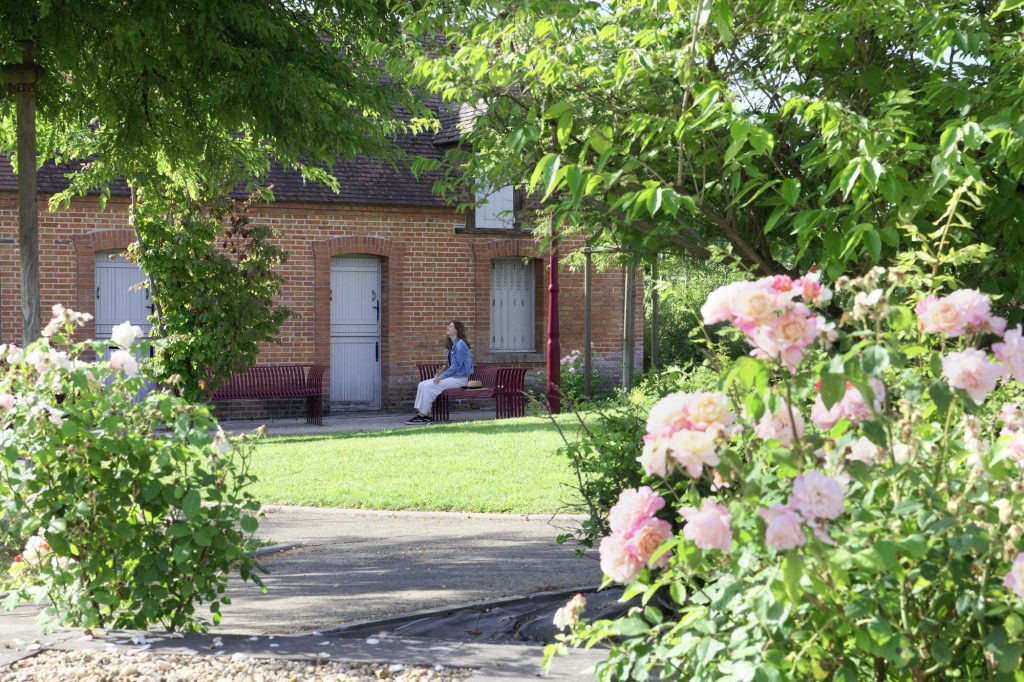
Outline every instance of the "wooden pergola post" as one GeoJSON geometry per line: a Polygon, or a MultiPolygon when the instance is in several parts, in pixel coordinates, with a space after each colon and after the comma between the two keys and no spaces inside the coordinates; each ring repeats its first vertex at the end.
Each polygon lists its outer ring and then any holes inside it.
{"type": "Polygon", "coordinates": [[[633,386],[635,367],[634,357],[635,343],[635,303],[636,281],[636,263],[632,260],[626,265],[624,283],[623,332],[622,372],[622,389],[629,390],[633,386]]]}
{"type": "Polygon", "coordinates": [[[584,326],[583,335],[584,384],[583,382],[584,395],[588,398],[592,395],[591,377],[592,373],[592,354],[591,341],[592,323],[591,319],[592,289],[592,253],[588,246],[585,251],[583,293],[584,301],[583,322],[584,326]]]}
{"type": "Polygon", "coordinates": [[[652,370],[658,369],[659,351],[659,294],[657,286],[659,282],[659,266],[660,254],[655,253],[653,257],[651,268],[651,323],[650,346],[650,366],[652,370]]]}

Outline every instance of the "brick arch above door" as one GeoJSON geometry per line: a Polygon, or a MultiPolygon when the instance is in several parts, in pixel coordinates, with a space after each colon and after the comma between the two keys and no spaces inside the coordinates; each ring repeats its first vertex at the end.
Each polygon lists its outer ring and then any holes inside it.
{"type": "MultiPolygon", "coordinates": [[[[383,310],[381,317],[382,360],[388,358],[393,326],[397,320],[401,319],[404,299],[403,279],[399,271],[403,260],[404,247],[388,238],[360,236],[339,236],[312,242],[311,246],[314,266],[313,298],[314,322],[314,363],[330,366],[331,259],[339,256],[350,255],[378,256],[381,260],[383,310]]],[[[388,389],[389,363],[385,361],[382,365],[382,399],[387,405],[388,389]]]]}
{"type": "MultiPolygon", "coordinates": [[[[72,240],[76,253],[76,302],[75,309],[95,315],[96,286],[96,254],[103,252],[123,252],[137,239],[134,230],[122,228],[100,230],[74,235],[72,240]]],[[[95,338],[95,320],[89,320],[83,328],[79,338],[95,338]]]]}

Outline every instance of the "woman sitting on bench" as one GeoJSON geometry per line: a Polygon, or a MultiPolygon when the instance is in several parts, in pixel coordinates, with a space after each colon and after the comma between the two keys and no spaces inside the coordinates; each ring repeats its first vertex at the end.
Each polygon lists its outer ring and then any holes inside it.
{"type": "Polygon", "coordinates": [[[432,406],[437,397],[446,389],[465,387],[474,371],[472,357],[466,334],[464,322],[454,320],[448,325],[446,342],[447,354],[447,368],[432,379],[421,381],[418,386],[415,407],[417,414],[404,423],[411,425],[434,423],[430,415],[432,406]]]}

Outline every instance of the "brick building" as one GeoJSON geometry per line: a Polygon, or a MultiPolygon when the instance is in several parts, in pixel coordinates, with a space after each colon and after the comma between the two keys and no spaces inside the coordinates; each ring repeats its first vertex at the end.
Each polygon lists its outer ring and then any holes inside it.
{"type": "MultiPolygon", "coordinates": [[[[418,377],[415,363],[442,360],[447,320],[465,320],[476,362],[529,365],[543,375],[547,305],[547,264],[534,239],[504,212],[515,203],[511,189],[495,191],[471,216],[455,212],[430,191],[434,178],[415,179],[407,171],[365,160],[338,163],[334,170],[342,189],[337,195],[324,186],[303,183],[299,175],[274,168],[269,181],[274,184],[275,203],[254,209],[253,220],[272,225],[290,258],[282,270],[281,302],[293,312],[281,328],[278,343],[264,345],[258,360],[259,364],[321,364],[329,366],[323,392],[332,411],[371,409],[409,409],[418,377]]],[[[49,195],[63,187],[62,173],[48,163],[39,173],[41,275],[44,318],[50,306],[59,302],[97,316],[84,333],[99,339],[109,335],[111,325],[128,319],[144,325],[148,306],[146,290],[129,291],[129,285],[144,279],[137,266],[114,257],[135,239],[128,225],[127,187],[115,187],[104,209],[95,197],[76,198],[69,208],[50,213],[45,209],[49,195]]],[[[7,159],[0,159],[0,342],[20,341],[21,327],[16,181],[7,159]]],[[[594,273],[592,344],[596,368],[617,382],[622,354],[623,270],[594,273]]],[[[563,355],[583,344],[583,275],[561,269],[561,340],[563,355]]],[[[415,155],[439,156],[450,137],[422,135],[400,138],[399,145],[415,155]]],[[[261,416],[291,410],[291,406],[248,401],[218,406],[222,414],[261,416]]],[[[638,334],[634,354],[639,368],[642,354],[642,334],[638,334]]],[[[637,330],[641,329],[642,305],[637,305],[637,330]]]]}

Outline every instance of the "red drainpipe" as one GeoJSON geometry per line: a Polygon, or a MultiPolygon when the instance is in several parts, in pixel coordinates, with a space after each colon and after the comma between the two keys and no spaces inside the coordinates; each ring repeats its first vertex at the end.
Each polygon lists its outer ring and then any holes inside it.
{"type": "Polygon", "coordinates": [[[549,262],[548,310],[546,372],[547,386],[547,400],[550,414],[560,414],[560,358],[559,321],[558,298],[559,287],[558,280],[558,241],[553,212],[551,218],[551,234],[552,238],[549,262]]]}

